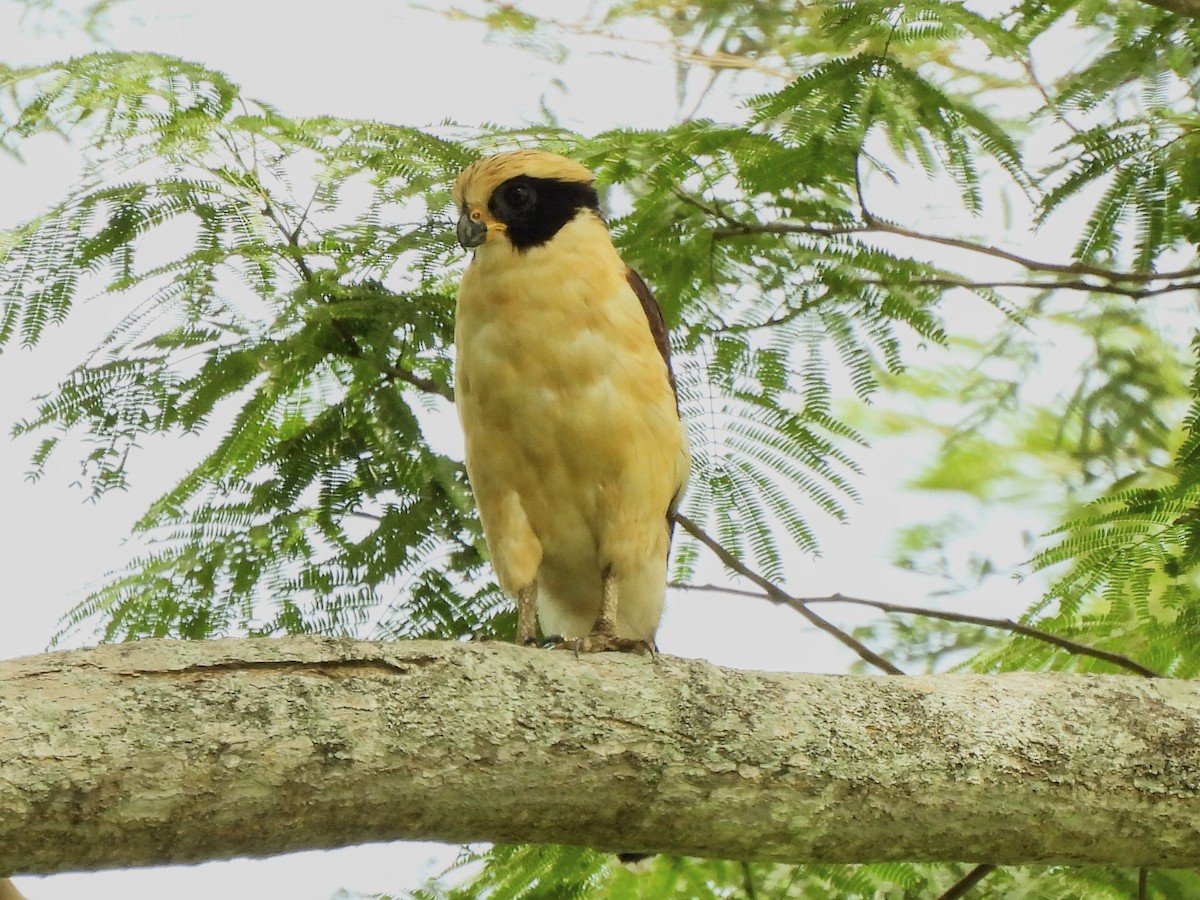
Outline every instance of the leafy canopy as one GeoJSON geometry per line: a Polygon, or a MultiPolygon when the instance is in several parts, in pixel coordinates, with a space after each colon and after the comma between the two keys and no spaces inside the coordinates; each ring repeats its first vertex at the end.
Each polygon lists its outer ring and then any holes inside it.
{"type": "MultiPolygon", "coordinates": [[[[678,66],[680,120],[656,130],[581,135],[555,125],[420,128],[334,117],[292,118],[201,63],[144,53],[99,52],[56,64],[0,71],[0,148],[17,156],[34,136],[61,133],[80,146],[87,164],[75,188],[36,217],[0,234],[0,347],[35,347],[87,297],[104,296],[113,326],[14,432],[39,436],[31,473],[40,478],[63,447],[85,446],[80,478],[94,497],[125,487],[150,435],[195,435],[207,452],[136,524],[147,550],[85,599],[64,625],[110,639],[322,632],[394,637],[512,636],[514,616],[493,585],[467,482],[450,431],[453,293],[463,264],[449,213],[449,184],[469,161],[494,149],[536,144],[580,159],[623,213],[610,221],[624,256],[649,277],[673,328],[682,405],[692,434],[696,469],[683,512],[704,531],[680,534],[675,578],[691,579],[708,534],[750,570],[781,584],[790,554],[817,551],[822,517],[849,517],[872,441],[919,440],[931,453],[913,488],[966,495],[988,510],[1035,503],[1058,529],[1028,543],[1031,569],[1048,569],[1048,590],[1014,635],[968,617],[960,591],[1007,572],[980,547],[964,570],[949,549],[964,530],[956,518],[924,523],[897,537],[897,565],[944,576],[951,593],[939,605],[861,627],[850,638],[903,665],[1139,671],[1193,678],[1199,671],[1200,345],[1189,347],[1195,310],[1175,302],[1200,286],[1197,84],[1200,26],[1184,4],[1059,0],[992,9],[928,0],[823,3],[635,0],[602,4],[580,21],[533,17],[510,5],[481,0],[464,12],[536,53],[569,54],[575,34],[608,35],[633,19],[655,22],[678,66]],[[1008,209],[1043,234],[1074,226],[1069,257],[1027,256],[980,235],[1008,209]],[[950,184],[966,219],[926,222],[887,206],[896,186],[950,184]],[[1047,45],[1086,35],[1094,51],[1048,82],[1039,77],[1047,45]],[[1047,392],[1043,376],[1061,344],[1082,348],[1075,385],[1047,392]],[[700,116],[715,84],[742,104],[735,122],[700,116]]],[[[433,884],[419,896],[797,897],[931,896],[981,872],[944,866],[784,867],[660,859],[645,877],[614,869],[609,858],[563,848],[493,848],[467,889],[433,884]]],[[[986,874],[993,895],[1128,897],[1136,872],[1010,870],[986,874]]],[[[1155,873],[1148,882],[1168,897],[1198,890],[1194,874],[1155,873]]]]}

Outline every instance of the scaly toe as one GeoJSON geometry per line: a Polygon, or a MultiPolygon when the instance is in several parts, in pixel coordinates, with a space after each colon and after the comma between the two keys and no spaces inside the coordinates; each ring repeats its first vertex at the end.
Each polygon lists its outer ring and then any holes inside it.
{"type": "Polygon", "coordinates": [[[576,642],[578,652],[612,652],[635,653],[641,655],[653,655],[655,651],[653,644],[643,639],[626,638],[602,632],[594,632],[576,642]]]}

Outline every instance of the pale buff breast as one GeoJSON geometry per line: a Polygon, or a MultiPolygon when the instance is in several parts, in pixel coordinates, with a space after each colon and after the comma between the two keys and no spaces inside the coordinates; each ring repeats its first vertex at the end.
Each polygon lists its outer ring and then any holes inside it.
{"type": "MultiPolygon", "coordinates": [[[[687,476],[686,444],[663,362],[653,342],[643,309],[625,280],[625,268],[598,219],[582,216],[559,232],[552,246],[517,255],[502,243],[481,248],[464,278],[458,305],[456,393],[467,442],[468,468],[497,570],[505,590],[516,591],[540,566],[543,586],[561,594],[573,583],[593,584],[598,605],[600,568],[610,564],[633,593],[654,592],[651,634],[661,608],[666,556],[665,510],[687,476]]],[[[576,599],[576,605],[591,607],[591,590],[576,599]]]]}

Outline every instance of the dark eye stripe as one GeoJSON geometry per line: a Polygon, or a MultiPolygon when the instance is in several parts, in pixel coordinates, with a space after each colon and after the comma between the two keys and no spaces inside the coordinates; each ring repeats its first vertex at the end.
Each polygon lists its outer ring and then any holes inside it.
{"type": "Polygon", "coordinates": [[[508,180],[495,189],[489,202],[489,210],[496,219],[506,225],[506,236],[513,247],[519,250],[526,250],[547,242],[582,209],[589,209],[599,214],[598,196],[593,186],[586,183],[537,178],[521,175],[508,180]],[[529,193],[530,201],[523,205],[516,200],[515,194],[529,193]]]}

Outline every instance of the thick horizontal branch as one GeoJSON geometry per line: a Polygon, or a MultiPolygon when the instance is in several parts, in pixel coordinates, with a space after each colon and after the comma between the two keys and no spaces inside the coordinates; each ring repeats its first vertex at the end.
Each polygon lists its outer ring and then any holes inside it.
{"type": "Polygon", "coordinates": [[[1162,679],[1040,674],[924,677],[821,676],[741,672],[676,658],[573,654],[503,645],[442,642],[363,643],[311,637],[198,643],[151,641],[42,655],[0,664],[0,872],[32,873],[184,862],[403,838],[568,843],[607,849],[760,860],[846,862],[921,860],[1174,866],[1200,865],[1200,684],[1162,679]]]}

